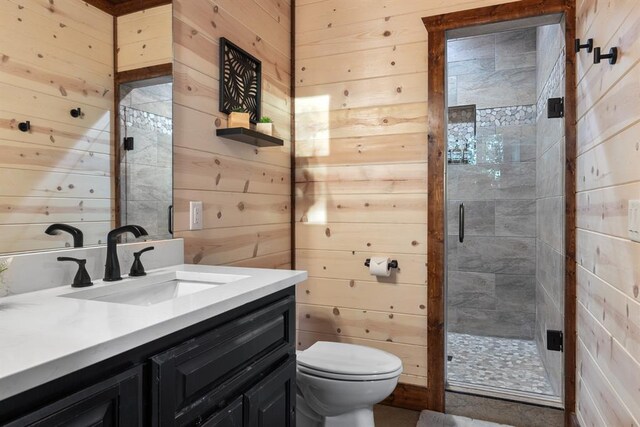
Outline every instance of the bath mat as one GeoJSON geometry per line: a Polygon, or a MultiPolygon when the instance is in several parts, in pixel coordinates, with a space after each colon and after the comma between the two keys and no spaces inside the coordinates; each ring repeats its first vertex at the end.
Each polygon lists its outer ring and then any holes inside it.
{"type": "Polygon", "coordinates": [[[421,412],[419,420],[416,427],[511,427],[504,424],[499,424],[491,422],[472,419],[466,417],[440,413],[427,410],[421,412]]]}

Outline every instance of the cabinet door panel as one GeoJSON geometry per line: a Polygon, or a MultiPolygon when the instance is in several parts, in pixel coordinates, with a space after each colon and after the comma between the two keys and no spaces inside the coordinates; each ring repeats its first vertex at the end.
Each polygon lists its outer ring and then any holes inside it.
{"type": "Polygon", "coordinates": [[[239,397],[227,407],[207,420],[201,425],[204,427],[241,427],[243,424],[243,396],[239,397]]]}
{"type": "Polygon", "coordinates": [[[152,398],[152,413],[157,424],[161,426],[170,426],[183,423],[209,413],[216,407],[220,398],[228,398],[222,394],[226,388],[232,393],[230,384],[239,385],[260,373],[251,367],[272,354],[278,357],[293,348],[295,324],[295,298],[291,296],[242,317],[151,358],[153,387],[152,398]],[[243,378],[235,378],[244,372],[243,378]],[[221,393],[214,393],[219,389],[221,393]]]}
{"type": "Polygon", "coordinates": [[[49,405],[39,409],[8,424],[9,427],[28,426],[40,427],[59,426],[83,427],[90,426],[110,426],[133,427],[142,425],[142,368],[138,367],[75,393],[49,405]]]}
{"type": "Polygon", "coordinates": [[[273,426],[290,427],[295,426],[295,386],[296,366],[295,357],[290,357],[286,363],[278,368],[244,395],[245,427],[269,427],[273,426]]]}

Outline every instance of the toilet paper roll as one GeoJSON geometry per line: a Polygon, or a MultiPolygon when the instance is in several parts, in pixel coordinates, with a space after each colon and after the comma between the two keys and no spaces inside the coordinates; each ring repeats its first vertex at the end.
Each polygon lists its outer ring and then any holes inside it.
{"type": "Polygon", "coordinates": [[[386,257],[372,257],[370,260],[369,270],[371,275],[382,277],[390,277],[391,270],[389,267],[390,259],[386,257]]]}

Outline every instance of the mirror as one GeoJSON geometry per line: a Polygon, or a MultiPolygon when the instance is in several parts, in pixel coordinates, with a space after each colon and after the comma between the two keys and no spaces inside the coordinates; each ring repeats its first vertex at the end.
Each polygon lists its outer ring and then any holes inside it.
{"type": "Polygon", "coordinates": [[[121,87],[119,107],[126,107],[131,121],[117,119],[115,83],[122,75],[135,75],[137,71],[172,62],[171,4],[117,17],[118,47],[114,48],[114,16],[81,0],[68,0],[61,2],[20,2],[9,0],[0,3],[0,140],[4,146],[0,166],[0,254],[57,249],[73,246],[73,238],[67,233],[51,236],[43,233],[51,223],[66,223],[83,231],[85,246],[105,244],[107,232],[119,224],[134,223],[147,227],[151,238],[166,238],[171,236],[168,230],[168,207],[171,203],[171,84],[169,75],[160,98],[152,94],[149,83],[130,83],[121,87]],[[122,151],[120,134],[124,132],[140,135],[133,151],[122,151]],[[161,123],[156,134],[147,130],[161,123]],[[116,128],[116,123],[123,123],[123,129],[116,128]]]}

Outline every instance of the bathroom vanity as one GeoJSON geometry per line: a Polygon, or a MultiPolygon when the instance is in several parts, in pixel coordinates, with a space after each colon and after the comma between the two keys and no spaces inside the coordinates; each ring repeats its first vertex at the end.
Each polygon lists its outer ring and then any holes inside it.
{"type": "Polygon", "coordinates": [[[295,271],[180,265],[153,270],[144,278],[128,278],[116,283],[97,282],[92,288],[76,290],[65,286],[0,299],[0,425],[123,425],[282,426],[295,425],[295,285],[306,278],[306,273],[295,271]]]}

